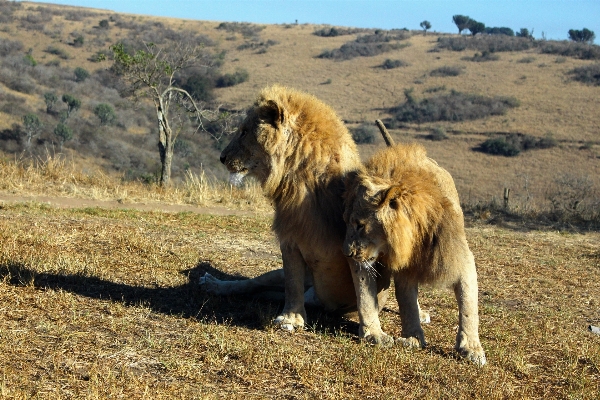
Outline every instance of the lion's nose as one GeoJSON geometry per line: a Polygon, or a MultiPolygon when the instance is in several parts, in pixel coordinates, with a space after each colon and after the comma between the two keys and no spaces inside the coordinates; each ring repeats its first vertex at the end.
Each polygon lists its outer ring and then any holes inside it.
{"type": "Polygon", "coordinates": [[[354,246],[350,245],[351,244],[344,243],[342,251],[345,257],[352,257],[355,255],[354,246]]]}

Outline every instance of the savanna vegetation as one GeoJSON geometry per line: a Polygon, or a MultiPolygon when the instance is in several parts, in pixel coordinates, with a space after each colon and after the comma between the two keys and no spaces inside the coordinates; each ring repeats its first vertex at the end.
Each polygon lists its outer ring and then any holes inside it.
{"type": "MultiPolygon", "coordinates": [[[[599,325],[600,235],[600,150],[598,62],[600,51],[590,30],[573,28],[562,41],[535,40],[529,28],[489,27],[466,16],[453,16],[462,35],[436,32],[423,21],[419,30],[383,30],[287,23],[276,25],[182,20],[125,15],[108,11],[23,2],[0,1],[0,358],[0,397],[5,398],[360,398],[596,398],[600,384],[600,338],[587,329],[599,325]],[[310,309],[308,329],[290,334],[276,330],[270,321],[283,305],[278,299],[212,297],[198,290],[197,280],[205,271],[225,280],[251,277],[281,266],[280,251],[270,230],[271,210],[254,181],[232,188],[218,157],[237,121],[261,87],[276,82],[313,93],[333,107],[346,122],[365,159],[384,145],[373,121],[382,118],[396,142],[421,142],[431,157],[452,173],[466,214],[468,239],[478,265],[482,343],[490,363],[480,370],[455,358],[452,339],[456,317],[453,293],[440,289],[422,288],[420,305],[432,315],[432,323],[425,326],[429,345],[425,350],[381,349],[357,341],[355,315],[337,316],[310,309]],[[176,133],[172,146],[171,186],[160,186],[161,164],[157,110],[151,96],[142,96],[136,83],[126,79],[110,47],[121,44],[122,56],[149,55],[161,73],[173,73],[173,60],[161,60],[148,49],[172,49],[184,42],[199,50],[197,62],[175,72],[169,84],[188,93],[198,108],[223,118],[197,120],[188,103],[172,101],[169,123],[176,133]]],[[[382,314],[383,329],[397,336],[401,330],[396,305],[391,300],[382,314]]]]}

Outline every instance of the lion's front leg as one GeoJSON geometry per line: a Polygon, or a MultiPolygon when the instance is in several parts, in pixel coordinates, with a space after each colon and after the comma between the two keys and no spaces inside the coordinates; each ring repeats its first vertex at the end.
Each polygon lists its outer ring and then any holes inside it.
{"type": "Polygon", "coordinates": [[[281,248],[283,264],[285,295],[285,304],[282,314],[275,318],[274,323],[284,330],[292,331],[296,328],[303,328],[306,320],[306,313],[304,303],[304,290],[306,263],[298,247],[294,244],[285,244],[281,243],[281,248]]]}
{"type": "Polygon", "coordinates": [[[478,365],[482,366],[486,364],[486,357],[479,338],[478,331],[479,320],[478,315],[478,290],[476,268],[474,262],[468,264],[459,280],[454,286],[455,295],[458,303],[459,313],[459,327],[456,340],[456,349],[461,356],[478,365]]]}
{"type": "Polygon", "coordinates": [[[349,260],[351,270],[357,298],[357,305],[360,323],[359,332],[359,337],[363,338],[372,343],[385,346],[391,346],[394,342],[393,337],[388,335],[382,331],[378,314],[379,310],[377,287],[377,282],[368,269],[363,267],[357,262],[353,260],[349,260]]]}
{"type": "MultiPolygon", "coordinates": [[[[401,339],[404,346],[417,348],[426,346],[423,330],[421,326],[421,313],[418,302],[418,283],[407,279],[401,274],[397,274],[394,278],[396,298],[398,302],[402,328],[401,339]]],[[[424,312],[423,318],[429,317],[424,312]]]]}

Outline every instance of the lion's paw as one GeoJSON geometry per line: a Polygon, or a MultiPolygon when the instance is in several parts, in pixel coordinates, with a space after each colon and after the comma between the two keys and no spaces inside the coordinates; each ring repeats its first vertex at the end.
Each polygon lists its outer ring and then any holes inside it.
{"type": "Polygon", "coordinates": [[[482,348],[479,347],[478,349],[473,349],[463,348],[457,349],[460,356],[470,362],[480,367],[484,366],[487,362],[485,354],[482,348]]]}
{"type": "Polygon", "coordinates": [[[389,347],[393,346],[394,342],[394,338],[391,336],[385,333],[381,333],[380,335],[374,335],[372,334],[367,336],[362,339],[369,343],[383,347],[389,347]]]}
{"type": "Polygon", "coordinates": [[[406,337],[402,337],[398,339],[397,338],[397,343],[401,344],[402,346],[406,348],[417,349],[423,348],[425,347],[425,343],[420,341],[417,337],[412,337],[404,338],[406,337]]]}
{"type": "Polygon", "coordinates": [[[273,323],[283,330],[288,331],[292,331],[296,328],[304,328],[304,319],[301,314],[297,313],[288,313],[279,316],[273,320],[273,323]]]}
{"type": "Polygon", "coordinates": [[[220,280],[211,275],[207,272],[204,276],[200,277],[199,284],[202,289],[206,292],[212,294],[221,294],[220,287],[220,280]]]}

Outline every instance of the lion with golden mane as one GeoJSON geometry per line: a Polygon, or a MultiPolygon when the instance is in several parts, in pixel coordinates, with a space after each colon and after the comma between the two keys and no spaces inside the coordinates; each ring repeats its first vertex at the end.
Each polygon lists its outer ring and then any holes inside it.
{"type": "MultiPolygon", "coordinates": [[[[305,304],[319,304],[328,310],[356,310],[356,294],[350,264],[355,264],[342,253],[346,227],[343,217],[343,198],[345,177],[362,167],[356,146],[346,127],[331,108],[311,95],[276,85],[262,90],[233,138],[221,155],[221,160],[236,180],[241,176],[253,176],[259,181],[266,196],[274,206],[273,228],[279,240],[284,269],[271,271],[251,279],[235,281],[221,281],[207,274],[200,280],[206,291],[216,294],[232,294],[261,292],[283,287],[285,300],[283,312],[274,321],[282,328],[288,330],[303,326],[306,320],[305,304]]],[[[383,308],[391,276],[382,271],[375,281],[375,295],[383,308]]]]}
{"type": "Polygon", "coordinates": [[[401,341],[407,346],[424,347],[426,343],[420,321],[418,299],[418,285],[422,283],[451,286],[454,290],[459,310],[459,323],[455,349],[464,357],[479,365],[484,365],[487,361],[478,336],[478,288],[475,262],[466,240],[463,215],[453,180],[450,174],[427,156],[424,148],[419,145],[397,145],[378,152],[366,165],[364,169],[348,178],[344,218],[347,224],[346,236],[343,245],[344,254],[355,261],[353,272],[356,284],[361,335],[377,343],[389,343],[390,337],[382,331],[378,315],[377,285],[373,277],[379,274],[383,265],[393,275],[401,319],[401,341]]]}

